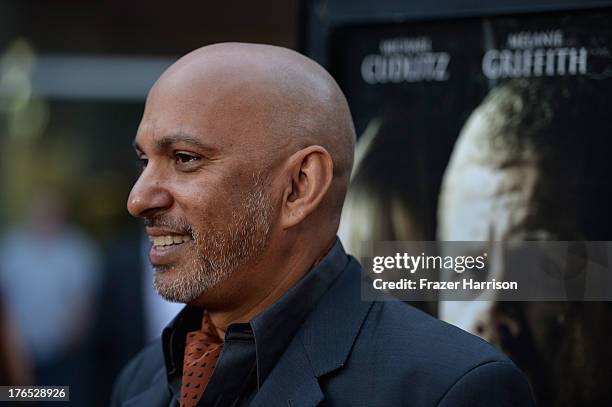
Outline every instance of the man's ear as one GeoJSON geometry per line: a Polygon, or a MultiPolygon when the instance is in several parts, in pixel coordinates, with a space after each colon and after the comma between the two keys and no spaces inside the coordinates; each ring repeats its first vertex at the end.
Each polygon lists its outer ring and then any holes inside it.
{"type": "Polygon", "coordinates": [[[288,159],[286,183],[283,194],[283,201],[281,225],[285,229],[298,225],[309,215],[317,209],[330,188],[333,176],[333,161],[328,151],[323,147],[317,145],[307,147],[295,153],[288,159]]]}

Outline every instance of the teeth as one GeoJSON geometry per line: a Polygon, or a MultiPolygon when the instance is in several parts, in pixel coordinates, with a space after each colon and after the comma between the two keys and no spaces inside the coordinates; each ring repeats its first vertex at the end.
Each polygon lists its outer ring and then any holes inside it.
{"type": "Polygon", "coordinates": [[[154,246],[166,246],[176,244],[180,244],[191,240],[191,237],[188,235],[166,235],[164,236],[149,236],[149,240],[153,243],[154,246]]]}

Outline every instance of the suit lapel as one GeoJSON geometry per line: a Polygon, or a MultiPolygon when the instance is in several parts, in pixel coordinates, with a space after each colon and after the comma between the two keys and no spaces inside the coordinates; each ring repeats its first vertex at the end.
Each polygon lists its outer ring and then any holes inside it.
{"type": "Polygon", "coordinates": [[[303,347],[302,350],[294,349],[288,358],[283,357],[280,362],[273,370],[268,377],[250,405],[254,407],[286,407],[291,406],[308,407],[315,406],[323,400],[323,394],[321,390],[317,379],[313,372],[309,361],[303,347]]]}
{"type": "Polygon", "coordinates": [[[165,375],[165,369],[162,368],[156,375],[150,386],[142,392],[127,400],[121,407],[153,406],[163,406],[167,405],[169,406],[173,405],[170,392],[167,383],[165,375]]]}
{"type": "Polygon", "coordinates": [[[355,259],[351,258],[344,271],[324,296],[300,329],[285,352],[256,395],[251,406],[284,406],[309,407],[318,405],[325,397],[319,385],[318,378],[343,366],[350,353],[351,348],[367,314],[372,306],[371,302],[360,301],[360,266],[355,259]]]}

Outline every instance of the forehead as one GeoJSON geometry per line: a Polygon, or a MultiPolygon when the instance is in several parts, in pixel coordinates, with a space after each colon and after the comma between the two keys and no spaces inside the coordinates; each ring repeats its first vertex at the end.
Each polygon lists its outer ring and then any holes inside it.
{"type": "Polygon", "coordinates": [[[176,134],[190,134],[217,148],[249,145],[265,132],[261,125],[267,121],[261,119],[262,109],[252,102],[257,99],[249,97],[250,89],[244,87],[240,88],[231,83],[218,84],[220,82],[204,77],[184,77],[175,74],[167,76],[163,76],[154,86],[148,95],[142,119],[138,130],[136,142],[142,144],[155,138],[176,134]]]}

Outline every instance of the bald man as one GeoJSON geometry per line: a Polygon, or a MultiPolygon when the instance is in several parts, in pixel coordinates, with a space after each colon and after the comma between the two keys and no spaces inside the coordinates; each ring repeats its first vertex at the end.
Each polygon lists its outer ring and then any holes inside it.
{"type": "Polygon", "coordinates": [[[143,219],[152,244],[149,256],[156,272],[154,283],[159,294],[167,300],[188,304],[155,342],[135,357],[118,378],[111,403],[116,406],[314,406],[320,404],[346,406],[372,406],[531,405],[527,383],[512,363],[483,341],[398,302],[367,302],[360,299],[360,263],[345,253],[336,235],[352,164],[355,135],[348,105],[337,84],[323,68],[296,52],[272,46],[248,44],[218,44],[195,50],[172,65],[151,88],[134,146],[144,168],[127,201],[130,214],[143,219]]]}

